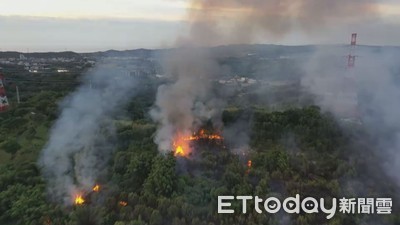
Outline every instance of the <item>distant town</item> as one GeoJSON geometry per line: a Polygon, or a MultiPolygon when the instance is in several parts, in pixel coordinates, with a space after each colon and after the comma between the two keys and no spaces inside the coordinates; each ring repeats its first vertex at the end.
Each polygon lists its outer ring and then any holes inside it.
{"type": "Polygon", "coordinates": [[[23,54],[19,54],[19,57],[0,58],[0,65],[7,66],[15,66],[21,68],[30,73],[48,73],[52,72],[63,73],[68,73],[72,69],[78,70],[83,68],[86,66],[91,66],[95,64],[95,61],[80,57],[79,58],[71,57],[73,58],[61,57],[48,57],[44,58],[36,57],[27,57],[23,54]]]}

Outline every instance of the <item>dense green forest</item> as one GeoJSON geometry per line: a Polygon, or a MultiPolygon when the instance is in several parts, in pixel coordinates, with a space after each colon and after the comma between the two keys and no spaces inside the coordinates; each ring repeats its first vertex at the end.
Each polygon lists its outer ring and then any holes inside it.
{"type": "MultiPolygon", "coordinates": [[[[193,147],[199,153],[195,159],[176,157],[171,154],[163,155],[158,152],[153,137],[156,127],[149,117],[148,112],[153,103],[157,86],[154,82],[145,80],[140,91],[120,113],[129,117],[115,118],[117,138],[112,159],[109,163],[107,175],[98,179],[101,191],[88,195],[86,204],[68,207],[52,202],[46,194],[46,184],[41,175],[37,162],[41,150],[46,143],[51,126],[59,114],[58,103],[79,84],[79,76],[62,77],[66,82],[61,85],[45,81],[33,86],[19,84],[22,90],[22,100],[20,104],[15,103],[15,93],[11,90],[9,95],[12,106],[9,111],[0,114],[0,225],[68,224],[91,225],[99,224],[110,225],[180,225],[285,224],[307,225],[314,224],[346,225],[357,224],[400,224],[400,212],[396,207],[391,215],[351,215],[337,214],[332,220],[326,220],[324,214],[275,215],[259,214],[252,210],[247,214],[217,214],[217,195],[290,196],[299,193],[303,196],[324,197],[377,197],[396,196],[396,189],[382,173],[363,127],[351,124],[339,124],[331,115],[322,113],[318,107],[312,106],[275,111],[265,106],[227,107],[223,113],[224,126],[228,126],[245,117],[250,131],[250,150],[245,156],[230,151],[230,146],[216,143],[194,143],[193,147]],[[249,158],[253,162],[250,168],[246,165],[249,158]]],[[[60,80],[43,76],[43,80],[60,80]]],[[[233,204],[238,212],[242,205],[233,204]]]]}

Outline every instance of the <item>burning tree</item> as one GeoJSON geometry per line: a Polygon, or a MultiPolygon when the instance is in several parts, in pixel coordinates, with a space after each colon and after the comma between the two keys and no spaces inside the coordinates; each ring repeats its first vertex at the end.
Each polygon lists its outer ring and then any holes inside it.
{"type": "Polygon", "coordinates": [[[98,193],[101,189],[100,185],[96,184],[97,185],[94,185],[91,191],[87,192],[79,192],[79,193],[75,195],[74,200],[74,204],[77,205],[82,205],[88,203],[87,199],[90,199],[91,194],[94,193],[98,193]]]}
{"type": "Polygon", "coordinates": [[[223,137],[220,135],[216,133],[212,133],[205,130],[206,129],[202,129],[198,132],[187,136],[178,134],[174,140],[173,143],[174,150],[174,154],[175,156],[188,157],[191,153],[192,151],[191,146],[191,142],[198,141],[204,141],[208,142],[213,141],[219,143],[223,142],[223,137]]]}
{"type": "Polygon", "coordinates": [[[75,198],[75,202],[74,200],[75,205],[81,205],[85,203],[85,201],[82,195],[80,194],[78,194],[75,198]]]}

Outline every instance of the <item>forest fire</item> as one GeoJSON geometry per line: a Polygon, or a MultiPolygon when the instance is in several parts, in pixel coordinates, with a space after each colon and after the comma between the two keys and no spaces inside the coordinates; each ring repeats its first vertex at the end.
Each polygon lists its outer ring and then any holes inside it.
{"type": "Polygon", "coordinates": [[[82,205],[86,203],[87,203],[86,200],[91,194],[92,193],[96,193],[100,192],[101,188],[100,185],[96,184],[95,187],[94,185],[91,192],[84,192],[83,194],[79,194],[75,195],[74,202],[75,205],[82,205]]]}
{"type": "Polygon", "coordinates": [[[252,166],[252,160],[248,160],[247,163],[247,167],[246,174],[249,174],[252,166]]]}
{"type": "Polygon", "coordinates": [[[174,151],[174,155],[177,156],[185,157],[189,155],[190,151],[190,147],[188,142],[185,137],[181,135],[177,135],[177,137],[173,143],[174,151]]]}
{"type": "Polygon", "coordinates": [[[223,137],[217,134],[210,134],[203,129],[198,132],[199,133],[195,133],[192,135],[186,136],[178,134],[173,143],[174,151],[174,155],[176,156],[180,156],[185,157],[189,155],[191,151],[190,144],[191,141],[206,140],[223,140],[223,137]]]}
{"type": "Polygon", "coordinates": [[[119,205],[123,207],[127,206],[129,204],[125,201],[119,201],[119,205]]]}
{"type": "Polygon", "coordinates": [[[100,190],[100,186],[99,185],[95,185],[92,190],[94,191],[92,192],[99,192],[100,190]]]}
{"type": "Polygon", "coordinates": [[[177,146],[175,150],[175,155],[180,155],[184,156],[185,154],[184,148],[181,146],[177,146]]]}
{"type": "Polygon", "coordinates": [[[82,195],[77,195],[75,198],[75,205],[81,205],[85,203],[85,201],[82,195]]]}

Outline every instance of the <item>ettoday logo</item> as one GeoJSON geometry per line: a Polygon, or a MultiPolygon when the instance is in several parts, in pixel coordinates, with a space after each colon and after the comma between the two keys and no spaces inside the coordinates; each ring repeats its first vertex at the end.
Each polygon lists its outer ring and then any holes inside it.
{"type": "Polygon", "coordinates": [[[277,213],[282,209],[289,214],[298,214],[302,212],[309,214],[316,213],[323,213],[327,214],[326,218],[331,219],[336,214],[338,206],[339,206],[339,212],[343,213],[354,214],[356,213],[361,214],[371,214],[375,212],[378,214],[391,214],[392,201],[391,198],[357,198],[359,199],[351,198],[343,198],[339,199],[339,204],[336,198],[332,198],[331,203],[328,205],[322,197],[318,200],[312,197],[307,197],[302,200],[299,194],[294,197],[288,197],[282,203],[277,197],[271,197],[264,199],[257,196],[218,196],[218,213],[236,213],[231,207],[231,202],[237,200],[242,202],[242,213],[246,215],[248,208],[248,201],[254,204],[254,210],[258,213],[263,213],[263,210],[268,213],[273,214],[277,213]]]}

